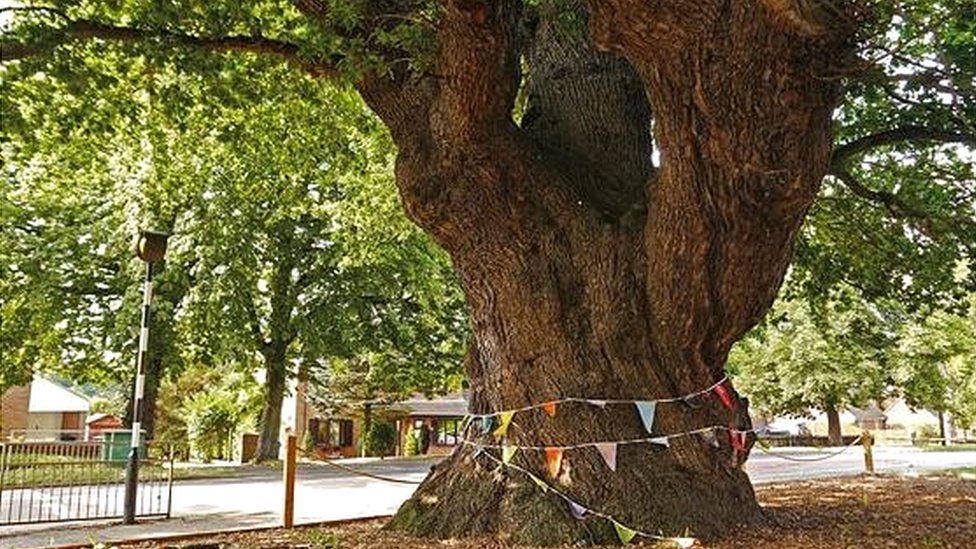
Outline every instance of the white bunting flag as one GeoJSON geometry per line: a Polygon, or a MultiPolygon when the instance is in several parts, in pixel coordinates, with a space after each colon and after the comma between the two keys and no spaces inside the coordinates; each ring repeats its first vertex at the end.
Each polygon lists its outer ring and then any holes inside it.
{"type": "Polygon", "coordinates": [[[665,447],[669,447],[670,443],[669,438],[665,436],[660,437],[655,437],[650,440],[651,443],[661,445],[665,447]]]}
{"type": "Polygon", "coordinates": [[[617,455],[617,443],[613,442],[607,442],[603,443],[597,443],[596,447],[600,453],[607,465],[612,471],[616,471],[617,455]]]}

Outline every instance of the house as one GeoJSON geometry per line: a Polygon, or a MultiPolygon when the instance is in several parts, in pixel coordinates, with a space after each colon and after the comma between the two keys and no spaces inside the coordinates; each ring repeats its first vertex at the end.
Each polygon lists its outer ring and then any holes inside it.
{"type": "Polygon", "coordinates": [[[386,406],[386,413],[396,422],[399,441],[397,455],[403,455],[408,437],[416,436],[419,454],[436,456],[449,454],[460,441],[463,419],[468,409],[468,396],[466,392],[456,392],[444,396],[429,398],[422,395],[415,395],[409,399],[386,406]]]}
{"type": "Polygon", "coordinates": [[[28,411],[28,423],[25,436],[28,440],[79,440],[83,438],[85,425],[84,421],[90,409],[90,405],[87,398],[56,382],[43,378],[35,378],[30,385],[30,395],[28,411]]]}
{"type": "Polygon", "coordinates": [[[106,413],[95,413],[88,416],[85,422],[85,440],[93,440],[99,437],[103,432],[108,431],[119,430],[124,427],[123,420],[114,415],[106,413]]]}
{"type": "Polygon", "coordinates": [[[12,387],[5,391],[0,399],[0,440],[13,438],[44,441],[63,440],[81,440],[85,433],[85,420],[90,408],[88,400],[65,386],[48,379],[37,377],[29,385],[12,387]]]}
{"type": "MultiPolygon", "coordinates": [[[[467,412],[467,393],[457,392],[439,397],[429,398],[419,394],[403,401],[390,404],[375,404],[371,409],[374,421],[386,421],[395,425],[398,438],[395,455],[403,455],[408,436],[418,437],[420,453],[428,455],[447,455],[458,443],[462,421],[467,412]]],[[[361,444],[364,408],[345,410],[332,414],[319,411],[307,400],[305,383],[296,383],[283,403],[281,431],[283,439],[290,433],[296,436],[300,444],[310,444],[318,456],[328,458],[360,456],[362,452],[361,444]]]]}
{"type": "Polygon", "coordinates": [[[29,408],[31,385],[26,385],[10,387],[0,395],[0,440],[8,440],[12,435],[25,433],[28,425],[29,408]]]}

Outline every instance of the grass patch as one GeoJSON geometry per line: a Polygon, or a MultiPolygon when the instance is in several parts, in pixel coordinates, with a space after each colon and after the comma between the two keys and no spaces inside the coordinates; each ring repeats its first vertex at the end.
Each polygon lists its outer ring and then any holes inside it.
{"type": "MultiPolygon", "coordinates": [[[[35,488],[59,486],[71,486],[121,483],[125,479],[126,461],[84,461],[74,458],[61,461],[48,461],[32,466],[16,465],[7,469],[4,474],[3,485],[4,489],[23,488],[35,488]]],[[[242,470],[238,467],[185,467],[173,469],[173,480],[185,480],[234,477],[242,470]]],[[[139,470],[140,479],[156,481],[165,481],[169,474],[169,463],[141,463],[139,470]]]]}
{"type": "Polygon", "coordinates": [[[925,451],[954,452],[972,451],[976,451],[976,443],[963,443],[959,444],[954,444],[949,446],[945,446],[938,444],[928,444],[918,447],[925,451]]]}

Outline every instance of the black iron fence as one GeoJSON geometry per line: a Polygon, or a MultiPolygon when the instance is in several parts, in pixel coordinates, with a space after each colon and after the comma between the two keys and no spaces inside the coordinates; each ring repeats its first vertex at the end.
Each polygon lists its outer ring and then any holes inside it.
{"type": "MultiPolygon", "coordinates": [[[[123,514],[125,472],[127,448],[110,441],[0,442],[0,525],[121,518],[123,514]]],[[[141,461],[137,496],[136,517],[170,517],[173,464],[171,456],[156,456],[144,449],[145,456],[141,461]]]]}

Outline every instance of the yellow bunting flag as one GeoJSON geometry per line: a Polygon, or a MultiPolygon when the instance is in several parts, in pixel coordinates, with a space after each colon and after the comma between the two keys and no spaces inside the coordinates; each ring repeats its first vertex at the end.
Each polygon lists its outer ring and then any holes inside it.
{"type": "Polygon", "coordinates": [[[549,488],[548,484],[536,475],[526,472],[526,473],[537,486],[544,492],[548,492],[549,488]]]}
{"type": "Polygon", "coordinates": [[[617,534],[622,544],[628,544],[636,535],[636,531],[625,526],[616,521],[611,519],[617,534]]]}
{"type": "Polygon", "coordinates": [[[551,477],[556,478],[560,472],[564,448],[552,447],[545,447],[545,455],[549,473],[551,477]]]}
{"type": "Polygon", "coordinates": [[[517,452],[518,448],[519,447],[507,445],[502,447],[502,461],[504,464],[508,464],[517,452]]]}
{"type": "Polygon", "coordinates": [[[505,436],[505,435],[514,415],[514,411],[504,411],[498,413],[498,426],[493,433],[498,438],[505,436]]]}
{"type": "Polygon", "coordinates": [[[545,412],[547,414],[551,417],[555,417],[557,408],[557,402],[553,401],[542,404],[542,408],[545,412]]]}

